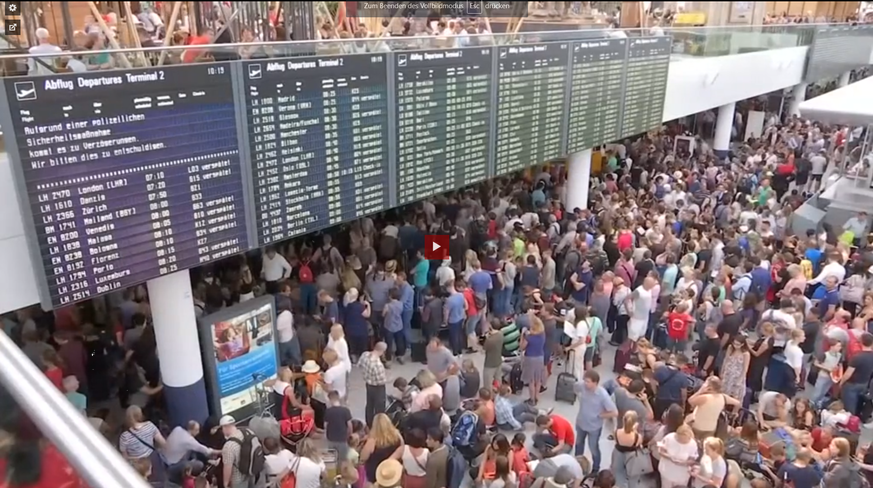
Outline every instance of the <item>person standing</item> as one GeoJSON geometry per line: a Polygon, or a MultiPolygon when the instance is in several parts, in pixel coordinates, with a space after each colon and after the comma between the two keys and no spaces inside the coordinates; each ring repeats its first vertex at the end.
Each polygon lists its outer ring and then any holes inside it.
{"type": "Polygon", "coordinates": [[[284,366],[302,364],[302,356],[299,341],[295,332],[293,315],[289,307],[291,303],[279,302],[279,314],[276,320],[276,326],[278,337],[280,357],[280,361],[284,366]]]}
{"type": "Polygon", "coordinates": [[[646,276],[643,280],[641,285],[636,288],[630,296],[631,306],[629,309],[630,317],[628,325],[628,337],[631,341],[635,342],[644,337],[648,328],[649,318],[652,308],[652,302],[657,298],[653,296],[652,290],[658,282],[652,276],[646,276]]]}
{"type": "Polygon", "coordinates": [[[366,395],[365,418],[367,425],[372,425],[373,418],[378,414],[384,413],[386,405],[386,395],[387,375],[381,359],[388,346],[383,342],[378,342],[371,351],[364,353],[359,360],[358,365],[362,370],[363,379],[366,386],[366,395]]]}
{"type": "Polygon", "coordinates": [[[412,343],[411,324],[416,303],[416,292],[412,285],[408,282],[406,273],[402,271],[398,271],[395,278],[396,284],[399,291],[399,299],[403,306],[401,316],[403,327],[403,335],[406,345],[410,346],[412,343]]]}
{"type": "Polygon", "coordinates": [[[576,431],[575,448],[575,456],[584,456],[586,438],[591,452],[593,472],[598,472],[600,468],[601,458],[599,443],[605,419],[617,417],[618,411],[616,406],[606,389],[599,385],[600,377],[596,371],[591,370],[584,372],[583,379],[576,384],[576,392],[580,402],[575,427],[576,431]]]}
{"type": "Polygon", "coordinates": [[[464,344],[464,323],[466,319],[467,305],[464,295],[456,290],[455,283],[450,283],[446,286],[448,295],[445,301],[445,308],[444,317],[449,328],[450,342],[452,353],[457,356],[463,352],[464,344]]]}
{"type": "Polygon", "coordinates": [[[280,290],[280,283],[291,275],[292,268],[284,256],[277,253],[275,248],[271,247],[267,247],[262,260],[261,278],[266,282],[266,291],[270,294],[277,294],[280,290]]]}
{"type": "Polygon", "coordinates": [[[499,329],[500,321],[496,318],[492,318],[485,335],[485,340],[483,346],[485,353],[485,357],[482,375],[482,386],[489,387],[494,384],[500,384],[502,381],[502,372],[503,358],[502,354],[504,338],[503,332],[499,329]]]}

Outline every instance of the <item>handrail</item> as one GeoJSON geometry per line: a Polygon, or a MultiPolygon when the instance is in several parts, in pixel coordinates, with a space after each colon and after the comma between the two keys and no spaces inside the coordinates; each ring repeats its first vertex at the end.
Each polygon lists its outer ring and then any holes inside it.
{"type": "MultiPolygon", "coordinates": [[[[66,51],[62,54],[54,53],[23,54],[3,55],[0,59],[25,59],[43,57],[56,57],[70,55],[124,54],[184,51],[189,49],[204,50],[221,50],[258,47],[276,48],[309,45],[352,44],[356,43],[422,41],[446,39],[444,36],[435,35],[421,36],[373,37],[366,38],[302,40],[267,41],[240,43],[164,46],[133,48],[108,49],[92,51],[66,51]]],[[[666,27],[662,29],[667,36],[673,31],[685,33],[701,33],[761,32],[766,34],[770,30],[779,30],[783,32],[800,31],[808,31],[813,28],[828,27],[851,26],[851,23],[829,24],[767,24],[744,26],[678,27],[666,27]]],[[[551,35],[580,35],[580,39],[593,38],[591,34],[608,37],[617,30],[600,27],[589,27],[587,28],[564,30],[519,32],[515,34],[497,33],[468,35],[472,39],[491,40],[547,37],[551,35]]],[[[630,29],[618,29],[629,34],[637,35],[650,33],[652,28],[634,28],[630,29]]],[[[546,39],[539,42],[558,42],[558,39],[552,40],[546,39]]],[[[572,39],[563,38],[559,40],[567,41],[572,39]]],[[[857,24],[863,26],[869,24],[857,24]]]]}
{"type": "Polygon", "coordinates": [[[148,488],[147,484],[94,427],[74,407],[4,332],[0,331],[0,382],[15,400],[19,406],[40,430],[43,435],[55,445],[91,488],[148,488]]]}
{"type": "MultiPolygon", "coordinates": [[[[25,49],[20,42],[4,33],[0,32],[0,38],[8,43],[17,49],[25,49]]],[[[39,56],[34,56],[34,61],[40,65],[46,68],[53,73],[57,73],[55,67],[46,62],[39,58],[39,56]]]]}

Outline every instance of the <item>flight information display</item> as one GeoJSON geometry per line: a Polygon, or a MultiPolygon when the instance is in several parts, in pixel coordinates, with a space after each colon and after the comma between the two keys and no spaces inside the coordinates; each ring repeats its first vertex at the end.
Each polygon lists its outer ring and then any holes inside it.
{"type": "Polygon", "coordinates": [[[52,305],[62,306],[248,250],[243,174],[240,165],[233,91],[229,64],[216,63],[5,80],[12,121],[24,181],[52,305]]]}
{"type": "Polygon", "coordinates": [[[564,122],[569,43],[543,43],[502,47],[498,48],[498,65],[497,141],[495,163],[495,175],[507,174],[561,156],[563,152],[562,138],[564,122]]]}
{"type": "Polygon", "coordinates": [[[397,180],[398,204],[404,204],[481,181],[487,178],[491,145],[492,51],[490,47],[469,48],[395,53],[395,62],[398,148],[397,153],[397,180]]]}
{"type": "Polygon", "coordinates": [[[660,127],[662,123],[672,45],[672,38],[667,36],[635,38],[628,39],[628,51],[624,105],[623,109],[621,137],[633,136],[660,127]]]}
{"type": "Polygon", "coordinates": [[[381,211],[389,207],[388,108],[387,55],[378,53],[268,60],[244,63],[243,71],[249,143],[248,149],[251,155],[258,242],[260,246],[314,231],[381,211]]]}
{"type": "Polygon", "coordinates": [[[622,105],[624,97],[623,86],[628,38],[616,38],[612,39],[598,39],[572,43],[572,66],[567,153],[571,154],[593,148],[602,144],[618,140],[620,136],[622,105]]]}

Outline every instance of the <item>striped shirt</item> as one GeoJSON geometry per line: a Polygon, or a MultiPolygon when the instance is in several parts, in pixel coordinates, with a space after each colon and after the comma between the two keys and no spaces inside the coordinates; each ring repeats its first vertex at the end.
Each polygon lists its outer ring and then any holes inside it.
{"type": "Polygon", "coordinates": [[[155,437],[159,432],[156,426],[150,422],[145,422],[137,427],[126,430],[119,436],[119,449],[126,458],[133,459],[145,458],[151,455],[155,442],[155,437]]]}

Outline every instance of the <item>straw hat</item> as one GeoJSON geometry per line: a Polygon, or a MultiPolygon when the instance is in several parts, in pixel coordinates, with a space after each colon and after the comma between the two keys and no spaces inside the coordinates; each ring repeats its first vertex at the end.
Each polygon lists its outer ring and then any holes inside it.
{"type": "Polygon", "coordinates": [[[388,273],[393,273],[396,271],[397,267],[397,261],[395,260],[390,260],[386,262],[385,267],[385,271],[388,273]]]}
{"type": "Polygon", "coordinates": [[[321,370],[318,364],[313,360],[307,360],[303,365],[301,370],[303,373],[312,374],[319,373],[321,370]]]}
{"type": "Polygon", "coordinates": [[[403,468],[400,462],[394,459],[387,459],[378,465],[376,472],[376,484],[381,487],[386,488],[393,488],[400,482],[403,470],[403,468]]]}

